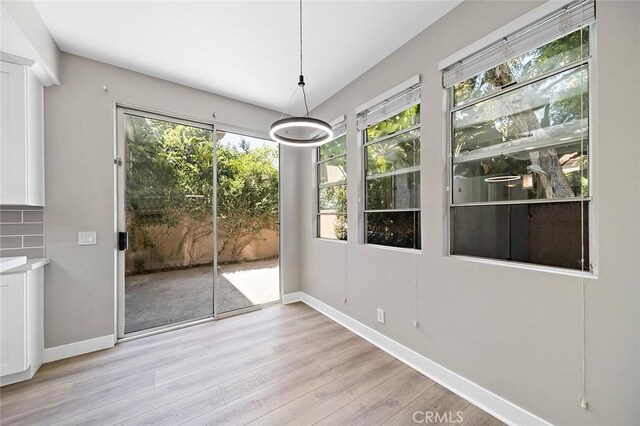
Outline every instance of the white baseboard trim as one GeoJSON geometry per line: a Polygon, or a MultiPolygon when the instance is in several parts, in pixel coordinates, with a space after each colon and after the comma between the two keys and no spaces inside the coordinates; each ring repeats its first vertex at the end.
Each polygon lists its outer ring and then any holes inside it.
{"type": "Polygon", "coordinates": [[[96,338],[50,348],[45,348],[43,352],[43,362],[46,363],[55,361],[100,350],[110,348],[115,345],[115,338],[113,334],[96,338]]]}
{"type": "Polygon", "coordinates": [[[414,351],[350,317],[334,308],[301,291],[299,300],[342,325],[409,366],[482,409],[505,423],[513,425],[549,425],[551,424],[529,412],[469,380],[421,355],[414,351]]]}
{"type": "Polygon", "coordinates": [[[302,300],[302,292],[293,292],[295,293],[290,293],[282,295],[282,303],[284,304],[288,304],[298,302],[302,300]]]}
{"type": "Polygon", "coordinates": [[[39,369],[40,365],[36,364],[36,365],[31,366],[25,371],[13,374],[0,377],[0,386],[8,385],[31,379],[39,369]]]}

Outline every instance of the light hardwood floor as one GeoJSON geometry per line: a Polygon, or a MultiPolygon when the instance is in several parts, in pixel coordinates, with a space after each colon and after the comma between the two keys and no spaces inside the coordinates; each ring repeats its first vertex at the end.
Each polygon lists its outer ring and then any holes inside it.
{"type": "Polygon", "coordinates": [[[284,424],[361,425],[412,425],[415,411],[417,420],[425,419],[424,412],[438,413],[455,422],[459,411],[466,425],[501,425],[496,419],[305,305],[298,304],[270,307],[263,310],[120,344],[114,348],[44,365],[32,380],[4,387],[0,391],[0,420],[3,425],[62,424],[66,425],[159,424],[176,425],[180,424],[279,425],[284,424]]]}

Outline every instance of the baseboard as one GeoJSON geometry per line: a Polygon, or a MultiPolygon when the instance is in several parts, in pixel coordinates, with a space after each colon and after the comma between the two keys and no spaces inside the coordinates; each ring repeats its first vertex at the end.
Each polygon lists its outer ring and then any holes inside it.
{"type": "Polygon", "coordinates": [[[37,364],[30,366],[27,370],[13,374],[7,375],[0,377],[0,386],[4,386],[24,381],[31,379],[35,374],[39,368],[41,364],[37,364]]]}
{"type": "Polygon", "coordinates": [[[409,366],[416,370],[507,424],[516,425],[551,425],[542,419],[469,380],[421,355],[414,351],[350,317],[334,308],[301,291],[299,295],[301,301],[342,325],[409,366]]]}
{"type": "Polygon", "coordinates": [[[110,348],[115,345],[115,337],[112,335],[109,335],[96,338],[50,348],[45,348],[43,352],[43,362],[46,363],[55,361],[100,350],[110,348]]]}
{"type": "Polygon", "coordinates": [[[295,293],[290,293],[282,295],[282,303],[284,304],[288,304],[298,302],[302,300],[302,292],[293,292],[295,293]]]}

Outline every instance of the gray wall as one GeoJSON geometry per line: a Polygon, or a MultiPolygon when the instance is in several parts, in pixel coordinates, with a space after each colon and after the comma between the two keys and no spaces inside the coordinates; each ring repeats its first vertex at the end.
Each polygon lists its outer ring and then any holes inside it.
{"type": "MultiPolygon", "coordinates": [[[[265,132],[272,121],[281,116],[276,112],[72,55],[62,54],[61,59],[61,85],[45,88],[46,206],[45,212],[47,256],[52,260],[45,270],[45,348],[53,347],[113,334],[115,305],[114,263],[115,245],[114,222],[114,125],[115,102],[123,102],[207,121],[216,112],[218,122],[265,132]],[[77,246],[77,231],[98,231],[98,244],[94,246],[77,246]],[[108,86],[108,94],[103,93],[103,86],[108,86]]],[[[285,293],[299,291],[299,256],[298,181],[295,177],[297,168],[289,165],[299,163],[299,153],[289,148],[282,151],[282,237],[293,244],[285,244],[282,258],[285,293]]]]}
{"type": "Polygon", "coordinates": [[[308,151],[302,157],[302,290],[350,316],[546,420],[559,424],[637,424],[640,417],[640,308],[640,198],[636,187],[640,145],[638,134],[640,89],[636,83],[640,72],[640,2],[600,1],[597,6],[597,74],[595,98],[596,147],[593,179],[597,216],[590,219],[600,233],[595,242],[599,257],[599,278],[586,280],[586,342],[588,411],[580,408],[581,382],[581,279],[574,276],[462,260],[444,256],[446,193],[443,93],[437,62],[540,4],[531,2],[490,2],[470,1],[462,4],[313,111],[315,115],[329,119],[344,113],[348,118],[348,204],[350,238],[348,244],[312,239],[313,210],[312,159],[308,151]],[[422,199],[423,249],[420,253],[358,245],[358,191],[361,157],[356,143],[355,107],[418,73],[422,74],[422,199]],[[376,322],[376,307],[386,309],[385,325],[376,322]],[[417,299],[413,289],[416,267],[418,275],[417,299]],[[345,277],[348,303],[343,305],[345,277]],[[411,326],[416,317],[421,327],[411,326]]]}

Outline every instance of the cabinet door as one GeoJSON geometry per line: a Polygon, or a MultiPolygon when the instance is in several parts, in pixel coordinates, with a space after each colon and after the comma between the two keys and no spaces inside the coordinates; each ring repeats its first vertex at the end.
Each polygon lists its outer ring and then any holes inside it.
{"type": "Polygon", "coordinates": [[[4,204],[23,205],[27,204],[27,116],[26,93],[26,82],[27,70],[25,66],[0,61],[0,182],[0,205],[4,204]]]}
{"type": "Polygon", "coordinates": [[[27,334],[26,329],[27,325],[26,316],[26,273],[5,275],[0,276],[0,376],[21,372],[27,369],[27,334]]]}
{"type": "Polygon", "coordinates": [[[44,161],[44,89],[42,85],[31,70],[28,70],[27,79],[27,107],[28,111],[27,116],[27,161],[26,165],[27,173],[27,200],[26,204],[33,206],[45,206],[44,179],[44,172],[45,168],[44,161]]]}

